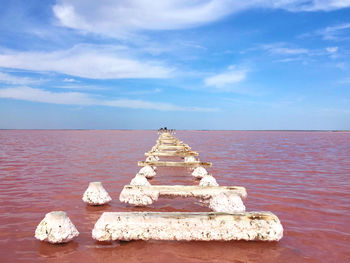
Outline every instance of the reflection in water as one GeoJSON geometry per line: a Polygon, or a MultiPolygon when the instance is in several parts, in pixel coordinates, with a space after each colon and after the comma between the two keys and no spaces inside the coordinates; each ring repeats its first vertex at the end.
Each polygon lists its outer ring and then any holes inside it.
{"type": "MultiPolygon", "coordinates": [[[[102,243],[94,241],[91,237],[92,228],[103,212],[111,211],[210,211],[192,198],[161,198],[149,207],[137,208],[119,202],[119,195],[124,185],[129,183],[138,171],[137,161],[145,159],[144,153],[153,146],[158,136],[154,131],[17,131],[1,130],[0,135],[0,208],[0,262],[35,262],[55,259],[60,262],[84,261],[91,262],[202,262],[350,262],[349,248],[350,240],[349,222],[350,218],[350,133],[314,132],[253,132],[219,131],[212,132],[196,131],[177,132],[177,137],[189,144],[193,149],[199,152],[201,161],[213,161],[213,167],[209,169],[220,185],[238,185],[247,187],[248,197],[245,202],[248,211],[272,211],[280,218],[285,230],[283,239],[279,243],[243,242],[147,242],[142,241],[102,243]],[[79,237],[73,242],[61,245],[51,245],[34,239],[34,230],[47,212],[64,209],[80,233],[79,237]],[[113,200],[105,206],[88,206],[80,200],[90,181],[101,181],[113,200]]],[[[151,184],[186,185],[198,184],[188,169],[176,167],[158,168],[156,177],[150,180],[151,184]]]]}
{"type": "Polygon", "coordinates": [[[58,258],[60,257],[69,255],[75,252],[78,248],[79,244],[75,241],[69,242],[71,243],[59,244],[52,244],[45,242],[40,242],[39,240],[38,252],[40,256],[40,257],[47,258],[58,258]]]}

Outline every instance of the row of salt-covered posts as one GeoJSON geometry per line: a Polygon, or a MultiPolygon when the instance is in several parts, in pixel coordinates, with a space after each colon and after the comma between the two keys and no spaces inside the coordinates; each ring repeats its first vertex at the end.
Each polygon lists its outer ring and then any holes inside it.
{"type": "MultiPolygon", "coordinates": [[[[215,178],[204,168],[213,166],[210,162],[200,162],[198,158],[198,152],[193,151],[190,146],[176,138],[170,131],[166,130],[161,132],[156,144],[149,152],[145,153],[147,157],[145,161],[137,162],[142,167],[129,184],[124,187],[119,197],[119,201],[139,207],[147,206],[155,202],[161,197],[194,197],[201,203],[211,209],[214,212],[106,212],[102,214],[92,230],[92,237],[99,241],[126,240],[243,240],[256,240],[277,241],[283,236],[283,228],[277,216],[270,212],[246,212],[242,199],[247,197],[246,188],[239,186],[219,186],[215,178]],[[179,185],[153,185],[149,182],[156,174],[156,169],[161,166],[166,167],[191,167],[193,177],[200,180],[198,185],[185,186],[179,185]],[[184,161],[162,161],[162,157],[180,157],[184,161]]],[[[110,197],[99,181],[90,184],[83,197],[84,202],[93,205],[100,205],[111,201],[110,197]]],[[[77,231],[69,219],[64,215],[70,227],[74,227],[72,231],[72,238],[77,235],[77,231]]],[[[46,218],[37,227],[45,221],[43,225],[48,226],[46,218]]],[[[51,242],[48,238],[38,238],[51,242]]],[[[63,242],[68,242],[70,238],[65,238],[63,242]]],[[[41,232],[48,231],[44,228],[41,232]]]]}

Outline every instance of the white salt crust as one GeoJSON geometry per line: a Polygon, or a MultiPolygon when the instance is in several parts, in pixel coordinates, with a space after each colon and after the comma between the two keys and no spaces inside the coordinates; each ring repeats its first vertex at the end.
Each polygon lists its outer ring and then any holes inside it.
{"type": "Polygon", "coordinates": [[[159,196],[159,192],[148,188],[130,188],[126,187],[124,187],[120,195],[119,200],[122,202],[128,203],[135,206],[146,206],[151,204],[155,201],[157,201],[159,196]]]}
{"type": "Polygon", "coordinates": [[[147,178],[153,178],[156,174],[156,173],[152,167],[148,165],[147,165],[143,167],[139,170],[138,174],[142,174],[147,178]]]}
{"type": "Polygon", "coordinates": [[[200,186],[219,186],[219,185],[216,180],[212,175],[208,174],[203,177],[202,178],[199,183],[200,186]]]}
{"type": "Polygon", "coordinates": [[[221,213],[167,212],[104,212],[96,223],[92,232],[92,238],[99,241],[128,240],[187,240],[185,241],[198,240],[208,241],[217,240],[223,241],[236,240],[248,240],[277,241],[281,239],[283,235],[283,228],[277,216],[269,212],[261,212],[241,213],[231,214],[221,213]]]}
{"type": "Polygon", "coordinates": [[[136,176],[131,180],[130,185],[136,185],[145,186],[143,185],[149,186],[151,185],[143,174],[136,174],[136,176]]]}
{"type": "Polygon", "coordinates": [[[208,174],[207,170],[204,167],[200,166],[201,167],[197,167],[192,173],[192,177],[193,176],[197,178],[201,178],[208,174]]]}
{"type": "Polygon", "coordinates": [[[88,187],[86,191],[84,193],[82,200],[86,203],[90,204],[91,205],[102,205],[107,203],[111,201],[112,199],[109,195],[108,193],[102,185],[102,183],[100,182],[90,182],[88,187]]]}
{"type": "Polygon", "coordinates": [[[187,156],[185,157],[184,158],[184,162],[187,162],[185,163],[190,162],[197,162],[198,160],[193,156],[187,156]]]}
{"type": "Polygon", "coordinates": [[[241,197],[234,193],[224,192],[212,197],[209,201],[209,208],[214,211],[217,212],[231,213],[244,212],[246,208],[242,201],[241,197]]]}
{"type": "Polygon", "coordinates": [[[68,217],[65,212],[61,211],[54,211],[46,214],[44,219],[40,222],[36,229],[35,234],[35,238],[44,241],[55,244],[64,243],[71,241],[75,237],[76,237],[80,234],[68,217]]]}

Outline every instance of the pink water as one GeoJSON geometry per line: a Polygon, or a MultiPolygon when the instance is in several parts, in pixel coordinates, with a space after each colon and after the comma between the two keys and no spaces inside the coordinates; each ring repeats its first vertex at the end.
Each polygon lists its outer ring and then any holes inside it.
{"type": "MultiPolygon", "coordinates": [[[[209,211],[190,199],[161,199],[148,208],[137,209],[118,201],[122,186],[129,183],[138,170],[137,161],[145,159],[144,153],[154,145],[158,135],[153,131],[65,131],[1,130],[0,138],[0,262],[168,262],[350,262],[350,133],[342,132],[254,132],[232,131],[179,131],[176,136],[199,152],[201,161],[210,161],[214,164],[210,171],[221,185],[231,185],[246,186],[248,194],[245,204],[248,211],[271,211],[279,217],[285,229],[281,242],[170,242],[150,241],[115,242],[108,244],[98,243],[91,238],[91,230],[103,211],[209,211]],[[55,210],[65,210],[81,234],[73,242],[63,245],[51,245],[34,239],[34,230],[46,213],[55,210]],[[100,207],[85,206],[81,198],[90,181],[101,181],[114,200],[109,205],[100,207]]],[[[198,184],[186,168],[158,168],[157,176],[151,180],[151,184],[198,184]]]]}

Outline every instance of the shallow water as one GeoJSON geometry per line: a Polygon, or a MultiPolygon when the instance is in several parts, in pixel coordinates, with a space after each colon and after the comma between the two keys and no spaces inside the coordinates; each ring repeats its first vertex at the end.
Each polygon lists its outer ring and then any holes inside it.
{"type": "MultiPolygon", "coordinates": [[[[95,242],[91,237],[91,230],[103,211],[210,211],[198,205],[194,199],[161,199],[148,208],[138,209],[119,202],[119,195],[123,186],[129,183],[138,170],[137,161],[145,159],[144,153],[154,145],[158,135],[153,131],[94,131],[0,130],[0,262],[78,262],[163,262],[280,262],[350,262],[350,133],[342,132],[254,132],[232,131],[180,131],[175,135],[200,153],[200,161],[210,161],[214,164],[210,171],[221,185],[238,185],[247,187],[248,198],[244,201],[248,211],[271,211],[279,217],[284,227],[284,236],[280,242],[183,242],[137,241],[106,244],[95,242]],[[81,234],[74,241],[64,245],[51,245],[34,239],[34,230],[47,212],[64,209],[81,234]],[[85,206],[81,198],[90,181],[101,181],[114,200],[109,205],[98,207],[85,206]]],[[[151,180],[151,184],[199,184],[186,168],[169,168],[158,168],[156,177],[151,180]]]]}

